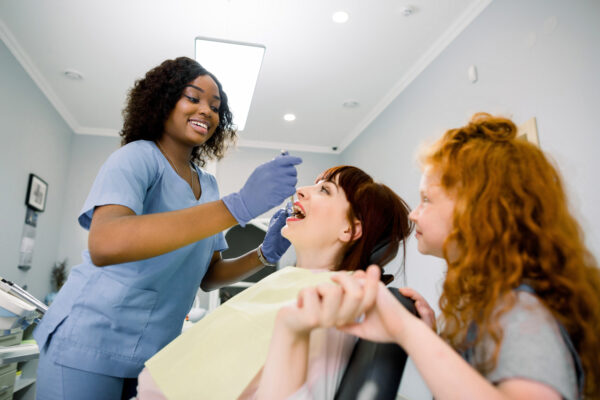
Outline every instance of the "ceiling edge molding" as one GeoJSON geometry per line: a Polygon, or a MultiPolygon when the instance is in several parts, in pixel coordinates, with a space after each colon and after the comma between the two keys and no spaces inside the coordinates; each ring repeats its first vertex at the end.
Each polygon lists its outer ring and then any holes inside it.
{"type": "Polygon", "coordinates": [[[76,132],[75,133],[83,135],[89,135],[106,136],[119,137],[119,131],[114,129],[101,128],[87,127],[80,126],[76,132]]]}
{"type": "Polygon", "coordinates": [[[2,19],[0,19],[0,37],[10,51],[40,90],[71,129],[75,132],[79,131],[80,127],[75,119],[59,99],[38,70],[27,53],[23,49],[11,32],[2,19]]]}
{"type": "Polygon", "coordinates": [[[392,103],[392,101],[400,95],[409,84],[420,75],[423,70],[441,54],[444,49],[485,9],[494,0],[479,0],[466,9],[463,13],[426,52],[401,78],[386,95],[357,126],[354,130],[343,139],[339,147],[341,153],[392,103]]]}
{"type": "MultiPolygon", "coordinates": [[[[296,151],[316,153],[339,154],[339,150],[335,151],[328,147],[322,146],[314,146],[298,144],[294,144],[281,142],[271,142],[247,140],[243,139],[238,139],[235,146],[249,148],[272,149],[280,150],[283,149],[296,151]]],[[[80,127],[75,133],[83,135],[110,136],[108,137],[119,137],[119,131],[112,129],[108,129],[88,127],[80,127]]]]}
{"type": "Polygon", "coordinates": [[[238,147],[257,148],[264,149],[273,149],[280,150],[284,149],[288,151],[292,150],[295,151],[317,153],[336,154],[340,154],[340,150],[334,150],[330,147],[322,146],[315,146],[298,144],[279,142],[274,142],[256,141],[250,140],[238,139],[236,143],[238,147]]]}

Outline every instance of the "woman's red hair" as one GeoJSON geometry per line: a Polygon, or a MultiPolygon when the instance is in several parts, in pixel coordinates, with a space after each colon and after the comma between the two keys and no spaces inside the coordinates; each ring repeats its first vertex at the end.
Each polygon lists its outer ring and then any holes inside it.
{"type": "Polygon", "coordinates": [[[403,248],[402,265],[404,265],[405,253],[405,242],[414,227],[408,217],[410,209],[404,200],[386,185],[374,182],[372,177],[357,167],[349,166],[337,166],[329,169],[320,174],[316,181],[337,181],[337,185],[342,188],[350,205],[347,218],[351,222],[359,220],[362,226],[362,235],[356,240],[351,242],[345,250],[342,261],[336,269],[352,270],[365,269],[372,263],[376,264],[382,268],[396,256],[401,242],[403,248]],[[373,251],[380,243],[389,243],[387,250],[374,260],[369,261],[373,251]]]}
{"type": "Polygon", "coordinates": [[[585,394],[595,398],[600,395],[600,273],[594,258],[585,246],[580,227],[569,211],[561,176],[538,147],[517,137],[517,128],[511,120],[479,112],[466,126],[450,130],[423,155],[422,162],[441,174],[441,186],[455,198],[453,229],[446,241],[444,252],[448,267],[440,303],[444,325],[442,335],[457,349],[477,344],[487,334],[496,342],[496,349],[487,362],[479,366],[482,371],[496,366],[502,335],[498,319],[514,306],[513,289],[525,282],[534,288],[539,299],[566,328],[581,358],[586,375],[585,394]],[[466,333],[470,322],[476,323],[479,329],[475,343],[466,343],[466,333]],[[447,259],[448,243],[458,247],[458,260],[447,259]]]}

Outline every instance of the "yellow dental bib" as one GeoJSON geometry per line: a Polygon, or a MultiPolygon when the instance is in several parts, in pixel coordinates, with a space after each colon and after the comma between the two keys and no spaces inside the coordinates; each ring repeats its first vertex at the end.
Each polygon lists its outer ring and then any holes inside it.
{"type": "Polygon", "coordinates": [[[266,360],[276,314],[281,307],[296,301],[297,295],[302,288],[329,282],[334,272],[328,271],[317,272],[293,267],[287,267],[272,274],[235,296],[209,314],[169,344],[149,360],[145,364],[155,382],[168,399],[236,399],[264,364],[266,360]]]}

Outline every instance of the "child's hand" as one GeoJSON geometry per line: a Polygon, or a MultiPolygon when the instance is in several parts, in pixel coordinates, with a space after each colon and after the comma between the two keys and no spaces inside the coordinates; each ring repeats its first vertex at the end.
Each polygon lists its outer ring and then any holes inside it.
{"type": "Polygon", "coordinates": [[[314,287],[306,288],[300,291],[295,304],[281,309],[278,314],[277,321],[296,335],[304,335],[316,328],[325,328],[345,325],[356,322],[359,317],[374,304],[379,282],[379,271],[378,267],[372,267],[368,273],[357,271],[352,275],[345,272],[334,275],[331,279],[338,284],[324,284],[314,287]]]}
{"type": "Polygon", "coordinates": [[[415,307],[421,319],[431,328],[435,331],[437,331],[435,314],[433,310],[423,296],[421,295],[413,289],[409,288],[400,288],[399,290],[401,294],[415,301],[415,307]]]}
{"type": "MultiPolygon", "coordinates": [[[[351,323],[345,326],[339,328],[340,330],[360,337],[369,340],[379,342],[394,342],[401,343],[404,331],[409,324],[418,320],[390,293],[387,287],[378,281],[376,295],[374,304],[366,312],[363,321],[356,323],[351,323]]],[[[372,272],[369,268],[368,273],[372,273],[379,278],[379,268],[372,272]]]]}
{"type": "Polygon", "coordinates": [[[361,270],[356,271],[352,274],[344,273],[337,274],[332,277],[333,281],[339,284],[342,298],[339,301],[339,308],[335,314],[335,322],[330,326],[342,326],[356,322],[364,313],[372,307],[375,301],[380,281],[380,268],[374,265],[367,268],[366,272],[361,270]]]}
{"type": "Polygon", "coordinates": [[[325,326],[329,325],[327,321],[331,320],[331,310],[337,307],[340,296],[334,292],[338,290],[335,287],[331,288],[308,287],[301,290],[298,295],[296,303],[282,308],[278,313],[277,318],[277,324],[284,327],[291,333],[299,336],[308,335],[310,331],[320,326],[325,326]],[[319,293],[328,293],[326,299],[321,299],[319,293]]]}

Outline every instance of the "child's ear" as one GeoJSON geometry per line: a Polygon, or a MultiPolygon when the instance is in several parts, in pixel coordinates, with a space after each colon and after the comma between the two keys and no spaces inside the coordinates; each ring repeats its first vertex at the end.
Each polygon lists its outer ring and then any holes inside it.
{"type": "Polygon", "coordinates": [[[352,236],[352,226],[348,225],[342,233],[340,239],[344,242],[349,242],[357,240],[362,236],[362,224],[359,220],[355,220],[353,224],[354,228],[354,233],[352,236]]]}

